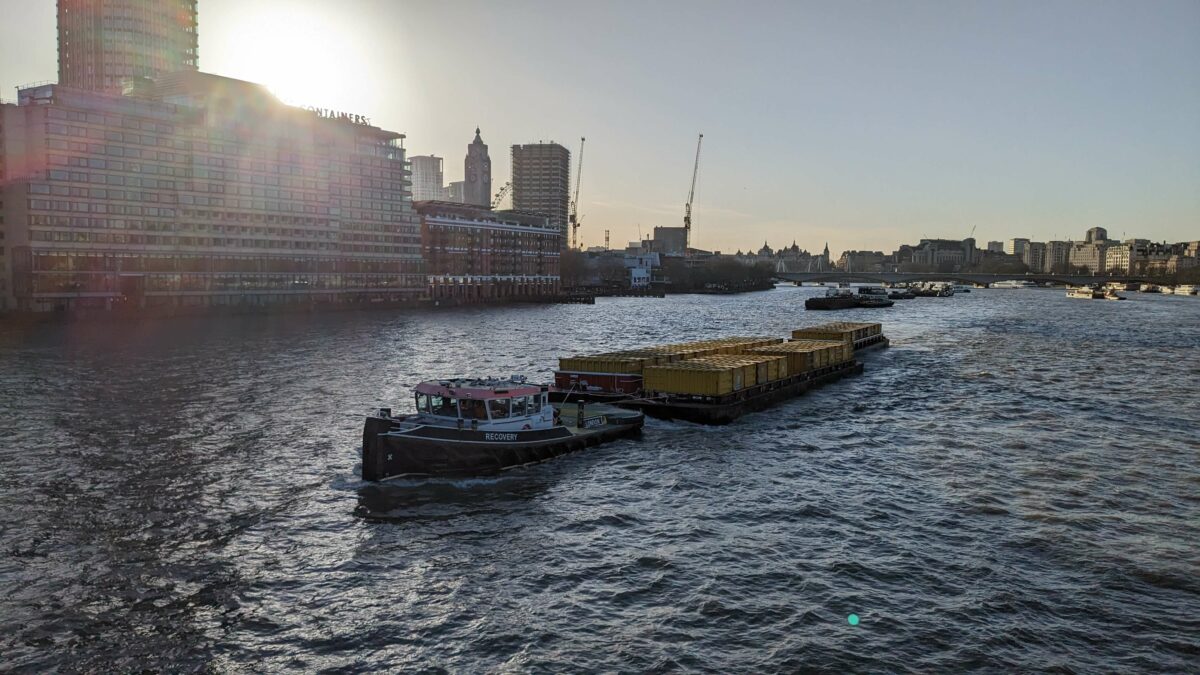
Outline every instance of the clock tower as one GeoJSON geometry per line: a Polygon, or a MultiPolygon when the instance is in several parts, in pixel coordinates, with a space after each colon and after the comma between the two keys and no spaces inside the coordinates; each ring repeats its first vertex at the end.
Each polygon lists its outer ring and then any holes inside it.
{"type": "Polygon", "coordinates": [[[488,146],[482,141],[479,128],[477,127],[474,140],[468,146],[467,154],[465,158],[464,189],[464,203],[490,208],[492,196],[491,163],[488,154],[488,146]]]}

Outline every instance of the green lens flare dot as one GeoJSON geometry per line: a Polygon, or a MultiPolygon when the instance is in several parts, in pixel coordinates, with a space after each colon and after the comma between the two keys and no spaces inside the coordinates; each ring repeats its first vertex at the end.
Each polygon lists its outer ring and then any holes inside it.
{"type": "Polygon", "coordinates": [[[860,620],[858,614],[849,614],[847,619],[850,626],[854,626],[858,625],[860,620]]]}

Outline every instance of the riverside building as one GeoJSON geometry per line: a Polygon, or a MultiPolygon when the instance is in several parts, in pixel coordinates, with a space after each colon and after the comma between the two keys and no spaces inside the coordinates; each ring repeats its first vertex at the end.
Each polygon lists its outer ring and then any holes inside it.
{"type": "Polygon", "coordinates": [[[561,231],[543,216],[509,211],[493,211],[487,208],[447,202],[416,202],[415,209],[420,214],[423,244],[430,299],[439,302],[472,303],[508,299],[525,299],[552,296],[560,291],[560,271],[561,231]]]}
{"type": "Polygon", "coordinates": [[[139,86],[139,97],[102,94],[55,84],[20,90],[18,104],[0,104],[5,168],[0,197],[8,280],[4,300],[9,307],[25,311],[131,309],[174,311],[186,308],[279,305],[313,306],[416,301],[425,293],[418,218],[412,208],[402,134],[379,129],[360,116],[285,106],[257,84],[186,70],[139,86]]]}

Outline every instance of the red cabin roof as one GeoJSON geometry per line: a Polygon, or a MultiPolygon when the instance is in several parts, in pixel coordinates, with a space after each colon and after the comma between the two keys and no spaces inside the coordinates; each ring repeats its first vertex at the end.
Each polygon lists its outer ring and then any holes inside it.
{"type": "Polygon", "coordinates": [[[424,382],[416,386],[415,391],[420,394],[433,395],[461,399],[485,400],[536,395],[541,393],[540,387],[522,382],[515,382],[511,380],[445,380],[424,382]]]}

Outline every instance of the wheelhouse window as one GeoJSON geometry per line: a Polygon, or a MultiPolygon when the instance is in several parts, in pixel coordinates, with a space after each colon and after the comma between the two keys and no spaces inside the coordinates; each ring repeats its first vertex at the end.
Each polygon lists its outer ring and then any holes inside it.
{"type": "Polygon", "coordinates": [[[527,408],[528,397],[514,397],[512,400],[512,417],[520,417],[528,415],[527,408]]]}
{"type": "Polygon", "coordinates": [[[487,408],[485,402],[481,400],[461,399],[462,417],[468,419],[487,420],[487,408]]]}
{"type": "Polygon", "coordinates": [[[509,418],[510,399],[504,398],[502,399],[491,399],[489,402],[489,408],[492,420],[509,418]]]}
{"type": "Polygon", "coordinates": [[[429,413],[429,396],[427,395],[418,393],[415,397],[416,403],[416,410],[420,413],[429,413]]]}
{"type": "Polygon", "coordinates": [[[431,413],[437,415],[451,417],[458,417],[457,403],[456,399],[434,395],[430,395],[429,398],[431,413]]]}

